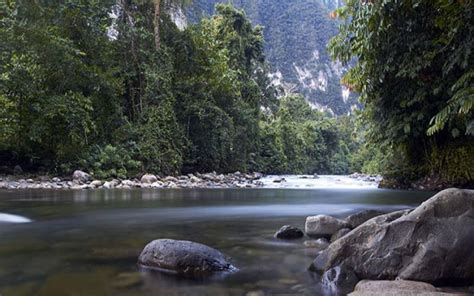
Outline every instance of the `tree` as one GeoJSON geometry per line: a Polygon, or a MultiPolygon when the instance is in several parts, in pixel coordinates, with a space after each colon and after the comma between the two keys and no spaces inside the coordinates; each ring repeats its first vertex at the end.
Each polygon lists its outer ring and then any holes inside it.
{"type": "Polygon", "coordinates": [[[453,184],[470,183],[474,178],[472,158],[465,159],[466,151],[473,151],[474,95],[472,85],[474,61],[472,46],[474,39],[474,29],[468,25],[474,22],[474,7],[471,1],[420,0],[412,1],[365,1],[353,0],[333,13],[342,19],[339,34],[330,41],[329,48],[333,57],[348,65],[355,59],[355,64],[343,78],[343,82],[359,93],[365,109],[362,115],[367,125],[367,139],[372,143],[390,151],[394,158],[384,173],[406,180],[429,175],[437,175],[445,182],[453,184]],[[472,163],[455,169],[451,167],[456,163],[472,163]]]}

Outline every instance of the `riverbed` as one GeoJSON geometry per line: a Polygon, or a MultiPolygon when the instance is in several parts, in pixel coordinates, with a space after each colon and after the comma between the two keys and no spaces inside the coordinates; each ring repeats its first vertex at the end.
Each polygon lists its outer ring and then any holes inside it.
{"type": "Polygon", "coordinates": [[[416,206],[431,196],[430,192],[401,191],[377,189],[373,182],[330,176],[312,180],[309,176],[286,176],[286,182],[274,183],[274,179],[262,180],[266,186],[256,189],[161,189],[95,190],[0,190],[0,213],[7,214],[13,221],[0,223],[0,292],[1,296],[16,295],[243,295],[253,292],[257,295],[273,294],[320,295],[329,293],[320,283],[318,276],[307,269],[315,255],[313,250],[305,247],[302,240],[287,242],[274,239],[272,234],[283,225],[290,224],[303,229],[306,216],[326,213],[340,218],[365,209],[395,210],[416,206]],[[232,263],[239,268],[239,272],[220,278],[196,281],[137,269],[136,259],[147,242],[158,238],[184,239],[203,243],[218,249],[232,258],[232,263]]]}

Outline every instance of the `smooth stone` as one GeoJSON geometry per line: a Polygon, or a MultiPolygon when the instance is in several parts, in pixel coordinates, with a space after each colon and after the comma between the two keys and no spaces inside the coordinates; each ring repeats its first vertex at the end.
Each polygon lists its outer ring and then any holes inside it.
{"type": "Polygon", "coordinates": [[[289,239],[298,239],[303,237],[304,235],[304,233],[299,229],[295,227],[293,227],[289,225],[286,225],[282,227],[274,234],[275,239],[276,238],[281,239],[291,240],[289,239]]]}
{"type": "Polygon", "coordinates": [[[80,170],[75,170],[72,176],[73,181],[75,181],[81,183],[85,183],[91,180],[91,175],[87,173],[80,170]]]}
{"type": "Polygon", "coordinates": [[[330,237],[339,230],[346,227],[347,225],[345,222],[330,216],[324,215],[319,215],[315,216],[311,216],[306,218],[305,229],[306,234],[315,238],[322,237],[330,237]]]}
{"type": "Polygon", "coordinates": [[[103,185],[103,182],[99,180],[95,180],[90,183],[90,185],[94,187],[99,187],[103,185]]]}
{"type": "Polygon", "coordinates": [[[164,179],[162,180],[166,182],[178,183],[178,179],[172,176],[168,176],[164,179]]]}
{"type": "Polygon", "coordinates": [[[191,176],[190,179],[191,182],[194,183],[199,183],[203,181],[199,178],[195,176],[191,176]]]}
{"type": "Polygon", "coordinates": [[[138,259],[138,264],[143,267],[194,277],[199,277],[208,276],[216,273],[229,272],[233,272],[237,269],[232,265],[227,257],[219,251],[208,246],[202,244],[189,241],[184,241],[168,239],[159,239],[149,243],[143,250],[138,259]]]}
{"type": "Polygon", "coordinates": [[[146,174],[142,176],[140,180],[141,182],[142,183],[147,184],[151,184],[158,181],[158,179],[155,175],[151,174],[146,174]]]}
{"type": "Polygon", "coordinates": [[[417,296],[419,295],[426,296],[459,295],[461,294],[455,294],[439,292],[433,285],[423,282],[402,280],[386,281],[382,280],[378,281],[363,280],[358,283],[357,284],[353,292],[348,295],[353,296],[373,296],[377,295],[396,296],[417,296]]]}

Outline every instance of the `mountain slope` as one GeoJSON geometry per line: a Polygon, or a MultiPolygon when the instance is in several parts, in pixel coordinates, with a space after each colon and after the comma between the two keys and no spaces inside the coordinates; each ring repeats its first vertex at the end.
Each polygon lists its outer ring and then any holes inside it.
{"type": "MultiPolygon", "coordinates": [[[[274,72],[273,77],[276,83],[283,82],[287,89],[304,94],[313,107],[320,109],[325,109],[338,115],[350,112],[352,107],[357,104],[357,99],[341,86],[339,81],[343,71],[340,65],[331,61],[326,50],[327,41],[337,32],[337,23],[328,18],[329,11],[340,5],[339,0],[303,0],[285,1],[263,0],[236,0],[231,2],[236,6],[245,10],[247,14],[254,24],[260,24],[264,26],[264,32],[266,43],[266,54],[274,72]]],[[[223,0],[194,0],[192,5],[187,8],[186,14],[190,21],[194,22],[204,15],[212,15],[215,4],[221,2],[230,2],[223,0]]]]}

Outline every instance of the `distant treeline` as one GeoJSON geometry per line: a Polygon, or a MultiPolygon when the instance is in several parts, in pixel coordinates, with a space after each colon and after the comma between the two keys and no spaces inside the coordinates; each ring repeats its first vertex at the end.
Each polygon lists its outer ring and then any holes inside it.
{"type": "Polygon", "coordinates": [[[312,110],[302,96],[292,95],[277,100],[279,90],[270,84],[264,53],[262,29],[251,25],[244,13],[228,5],[217,5],[216,15],[180,31],[168,18],[164,6],[157,1],[111,1],[67,0],[63,1],[4,1],[0,3],[0,106],[0,166],[4,173],[19,165],[26,171],[65,174],[77,169],[87,170],[99,177],[124,177],[146,172],[165,174],[200,171],[260,171],[266,173],[347,173],[361,170],[364,163],[364,149],[354,133],[354,120],[348,117],[333,118],[321,112],[312,110]]]}

